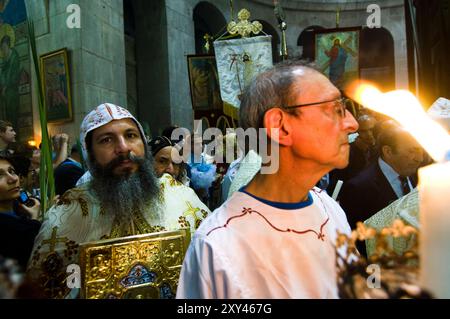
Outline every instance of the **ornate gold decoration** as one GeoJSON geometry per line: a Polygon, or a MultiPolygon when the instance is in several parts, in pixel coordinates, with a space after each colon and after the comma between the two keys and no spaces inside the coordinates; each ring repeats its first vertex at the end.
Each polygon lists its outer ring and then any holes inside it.
{"type": "Polygon", "coordinates": [[[256,20],[252,22],[248,21],[250,17],[250,12],[246,9],[241,9],[238,14],[238,18],[239,22],[231,21],[227,26],[227,31],[232,35],[238,34],[243,37],[247,37],[252,34],[259,34],[263,29],[262,24],[256,20]]]}
{"type": "Polygon", "coordinates": [[[133,219],[137,232],[137,234],[142,234],[161,231],[163,231],[166,229],[162,226],[158,226],[160,225],[153,226],[149,224],[140,211],[135,211],[133,214],[133,219]]]}
{"type": "Polygon", "coordinates": [[[212,39],[213,41],[213,37],[211,36],[207,33],[203,36],[203,38],[205,41],[205,46],[204,44],[205,52],[205,53],[209,54],[210,53],[211,43],[212,39]]]}
{"type": "Polygon", "coordinates": [[[114,220],[109,237],[110,238],[117,238],[135,235],[151,233],[155,232],[164,231],[165,229],[164,227],[159,225],[153,226],[149,224],[140,211],[134,211],[130,217],[129,221],[123,221],[116,217],[114,220]]]}
{"type": "Polygon", "coordinates": [[[84,217],[88,216],[88,205],[86,200],[80,197],[79,196],[78,201],[79,202],[81,209],[83,218],[84,217]]]}
{"type": "Polygon", "coordinates": [[[79,204],[81,209],[82,215],[84,217],[88,216],[89,214],[88,204],[87,200],[83,197],[84,191],[80,190],[82,189],[75,188],[65,192],[64,194],[60,196],[56,203],[57,206],[65,205],[69,205],[74,201],[78,201],[79,204]]]}
{"type": "Polygon", "coordinates": [[[178,223],[184,227],[186,227],[183,225],[188,225],[186,226],[190,227],[190,222],[186,218],[190,216],[194,222],[194,228],[197,229],[200,225],[204,218],[205,219],[208,214],[208,212],[204,210],[197,207],[193,207],[191,203],[187,201],[186,200],[186,204],[188,208],[183,214],[183,216],[179,216],[178,223]],[[197,213],[201,212],[200,217],[197,213]]]}
{"type": "Polygon", "coordinates": [[[178,220],[178,224],[179,223],[181,227],[186,228],[190,228],[190,224],[187,220],[185,216],[179,216],[178,220]]]}
{"type": "Polygon", "coordinates": [[[158,193],[158,198],[162,203],[164,200],[165,185],[166,184],[162,183],[160,185],[159,195],[158,193]]]}
{"type": "Polygon", "coordinates": [[[163,178],[165,178],[169,181],[169,185],[172,187],[177,186],[183,186],[183,184],[179,181],[177,180],[172,176],[168,174],[163,176],[165,177],[163,178]]]}
{"type": "Polygon", "coordinates": [[[341,10],[339,6],[336,11],[336,28],[339,28],[340,20],[340,12],[341,10]]]}
{"type": "Polygon", "coordinates": [[[190,229],[182,229],[177,231],[162,232],[88,243],[81,245],[80,260],[82,275],[82,287],[81,291],[82,297],[90,299],[107,299],[111,298],[130,299],[157,298],[175,298],[182,262],[190,240],[190,229]]]}
{"type": "Polygon", "coordinates": [[[69,190],[59,197],[56,203],[57,206],[65,205],[69,205],[71,202],[70,190],[69,190]]]}
{"type": "Polygon", "coordinates": [[[201,209],[197,207],[193,207],[191,203],[188,201],[186,201],[186,205],[188,208],[183,214],[183,216],[187,217],[191,216],[194,220],[194,221],[198,221],[196,220],[200,218],[198,218],[196,213],[201,209]]]}

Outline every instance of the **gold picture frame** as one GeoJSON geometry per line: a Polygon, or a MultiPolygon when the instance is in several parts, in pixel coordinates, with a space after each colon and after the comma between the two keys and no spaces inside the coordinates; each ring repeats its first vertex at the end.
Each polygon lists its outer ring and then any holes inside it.
{"type": "Polygon", "coordinates": [[[183,260],[190,241],[190,229],[181,229],[174,231],[167,231],[87,243],[80,245],[81,293],[81,298],[92,299],[168,299],[175,298],[176,290],[183,260]]]}
{"type": "Polygon", "coordinates": [[[68,52],[66,48],[64,48],[40,56],[40,64],[44,94],[44,98],[47,106],[47,121],[50,123],[65,122],[72,121],[73,117],[69,70],[68,63],[68,52]]]}
{"type": "Polygon", "coordinates": [[[194,111],[205,111],[222,110],[223,106],[220,91],[219,81],[215,57],[214,55],[188,55],[187,58],[188,70],[192,105],[194,111]]]}

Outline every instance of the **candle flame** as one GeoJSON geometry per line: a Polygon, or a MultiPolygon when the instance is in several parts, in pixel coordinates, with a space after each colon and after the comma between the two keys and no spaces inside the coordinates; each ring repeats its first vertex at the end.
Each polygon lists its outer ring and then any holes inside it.
{"type": "Polygon", "coordinates": [[[443,160],[450,149],[450,136],[442,126],[429,117],[416,97],[411,92],[404,90],[397,90],[383,93],[372,85],[363,84],[356,89],[354,99],[359,103],[372,110],[386,115],[396,120],[418,141],[434,160],[439,161],[443,160]]]}

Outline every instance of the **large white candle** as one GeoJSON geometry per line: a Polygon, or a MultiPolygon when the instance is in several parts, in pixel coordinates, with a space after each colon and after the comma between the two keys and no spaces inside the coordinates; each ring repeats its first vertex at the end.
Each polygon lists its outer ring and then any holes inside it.
{"type": "Polygon", "coordinates": [[[436,298],[450,298],[450,162],[445,162],[424,167],[419,170],[419,176],[420,220],[421,226],[419,246],[420,254],[420,282],[421,286],[429,290],[436,298]]]}
{"type": "MultiPolygon", "coordinates": [[[[362,85],[356,90],[355,99],[367,107],[390,116],[403,125],[438,163],[419,169],[420,227],[420,239],[419,243],[420,257],[420,284],[438,298],[450,298],[450,136],[444,128],[428,117],[418,100],[409,92],[400,90],[382,93],[371,85],[362,85]]],[[[443,105],[440,110],[446,109],[443,105]]]]}

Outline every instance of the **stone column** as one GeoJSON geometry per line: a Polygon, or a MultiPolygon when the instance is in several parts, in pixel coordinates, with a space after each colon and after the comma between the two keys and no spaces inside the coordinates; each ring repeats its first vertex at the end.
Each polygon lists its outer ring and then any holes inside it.
{"type": "Polygon", "coordinates": [[[407,54],[406,37],[406,30],[404,12],[402,9],[397,15],[401,16],[400,20],[396,20],[390,19],[385,27],[390,31],[393,37],[394,43],[395,67],[395,79],[396,89],[409,89],[408,68],[407,54]]]}
{"type": "MultiPolygon", "coordinates": [[[[73,121],[60,124],[49,124],[50,135],[66,131],[72,138],[73,143],[78,136],[80,124],[85,115],[96,106],[103,102],[115,103],[126,107],[126,88],[123,19],[123,8],[122,1],[98,0],[67,0],[49,1],[48,16],[46,12],[44,1],[25,0],[27,8],[28,15],[35,23],[37,51],[40,55],[67,47],[69,58],[70,86],[72,95],[73,121]],[[67,12],[67,7],[71,4],[76,4],[80,7],[81,28],[68,28],[66,21],[73,12],[67,12]]],[[[33,89],[34,129],[35,135],[40,136],[39,117],[37,109],[37,97],[33,89]]]]}

